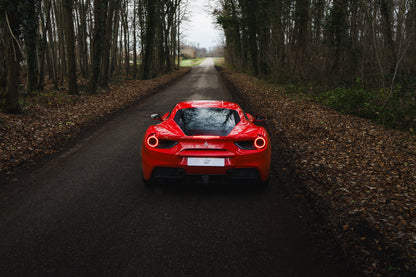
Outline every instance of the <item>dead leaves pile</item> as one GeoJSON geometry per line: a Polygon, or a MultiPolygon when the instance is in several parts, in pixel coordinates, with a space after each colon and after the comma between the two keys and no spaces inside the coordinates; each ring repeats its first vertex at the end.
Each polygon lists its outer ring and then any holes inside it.
{"type": "Polygon", "coordinates": [[[405,133],[389,130],[361,118],[344,115],[306,99],[285,95],[284,91],[263,83],[251,77],[224,69],[222,74],[226,80],[242,97],[252,112],[266,115],[268,119],[268,128],[275,148],[289,152],[292,160],[292,166],[296,176],[296,181],[302,183],[302,189],[313,198],[314,203],[326,220],[328,226],[321,226],[332,231],[339,240],[342,248],[352,258],[363,273],[371,275],[412,275],[416,270],[416,138],[405,133]]]}
{"type": "Polygon", "coordinates": [[[10,170],[20,165],[33,163],[38,157],[59,151],[59,146],[72,139],[85,127],[90,126],[117,111],[126,107],[186,74],[190,69],[183,69],[151,80],[128,80],[119,86],[113,85],[104,92],[93,95],[85,95],[73,96],[63,92],[53,92],[42,94],[31,99],[28,105],[24,107],[24,113],[17,115],[0,114],[0,175],[6,176],[11,173],[10,170]]]}

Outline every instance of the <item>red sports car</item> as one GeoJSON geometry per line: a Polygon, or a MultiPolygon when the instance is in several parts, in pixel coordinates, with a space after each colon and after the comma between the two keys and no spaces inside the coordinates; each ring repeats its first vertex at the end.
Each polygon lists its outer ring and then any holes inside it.
{"type": "Polygon", "coordinates": [[[155,179],[185,179],[185,177],[202,177],[203,182],[208,182],[210,178],[221,177],[221,179],[243,181],[243,180],[258,181],[264,184],[268,184],[271,159],[271,147],[268,134],[264,128],[253,124],[257,121],[263,121],[265,117],[259,116],[255,117],[242,111],[239,105],[231,102],[217,101],[188,101],[177,104],[170,112],[163,115],[152,114],[151,118],[163,122],[150,126],[145,133],[142,145],[142,168],[143,180],[146,184],[155,179]]]}

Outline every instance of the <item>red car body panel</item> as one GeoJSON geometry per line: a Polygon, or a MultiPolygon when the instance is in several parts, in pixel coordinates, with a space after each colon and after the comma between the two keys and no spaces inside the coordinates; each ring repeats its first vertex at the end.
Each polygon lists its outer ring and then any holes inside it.
{"type": "Polygon", "coordinates": [[[143,179],[146,181],[154,177],[157,168],[173,173],[172,177],[176,177],[176,171],[184,175],[221,175],[233,177],[232,174],[244,178],[244,174],[250,170],[257,172],[259,178],[262,182],[266,182],[269,176],[271,157],[271,146],[269,137],[267,131],[262,127],[253,124],[254,117],[244,113],[238,105],[234,103],[221,101],[188,101],[177,104],[170,113],[165,114],[161,118],[162,122],[156,125],[150,126],[145,133],[142,145],[142,167],[143,179]],[[218,108],[237,111],[240,120],[230,132],[226,136],[206,135],[186,135],[174,119],[177,112],[188,108],[218,108]],[[191,165],[187,158],[198,158],[219,159],[222,164],[218,165],[208,166],[191,165]],[[254,147],[243,149],[236,145],[240,142],[243,143],[249,141],[250,143],[259,137],[264,139],[259,142],[259,144],[266,143],[261,149],[254,147]],[[154,139],[151,143],[156,142],[155,136],[160,141],[167,141],[174,146],[167,148],[161,148],[149,146],[148,139],[154,139]]]}

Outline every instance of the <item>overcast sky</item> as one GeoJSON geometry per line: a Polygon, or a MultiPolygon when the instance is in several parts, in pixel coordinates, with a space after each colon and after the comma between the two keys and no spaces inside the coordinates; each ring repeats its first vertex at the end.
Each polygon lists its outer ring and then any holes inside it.
{"type": "Polygon", "coordinates": [[[188,22],[183,23],[183,32],[185,41],[191,44],[193,44],[202,48],[206,48],[208,49],[214,47],[222,42],[223,38],[222,31],[217,28],[212,22],[214,22],[214,18],[211,14],[211,9],[206,4],[210,1],[204,0],[189,0],[188,15],[188,22]]]}

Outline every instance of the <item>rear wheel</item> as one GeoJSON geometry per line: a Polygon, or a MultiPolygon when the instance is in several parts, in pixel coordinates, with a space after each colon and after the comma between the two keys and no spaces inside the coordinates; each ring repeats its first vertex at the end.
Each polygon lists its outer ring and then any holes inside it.
{"type": "Polygon", "coordinates": [[[143,171],[141,174],[143,184],[148,187],[153,186],[154,182],[152,179],[147,180],[144,178],[143,171]]]}
{"type": "Polygon", "coordinates": [[[270,176],[269,176],[266,181],[262,181],[261,178],[258,182],[258,186],[260,190],[266,190],[270,182],[270,176]]]}
{"type": "Polygon", "coordinates": [[[270,181],[270,177],[265,181],[261,181],[261,185],[264,187],[267,187],[269,185],[270,181]]]}

